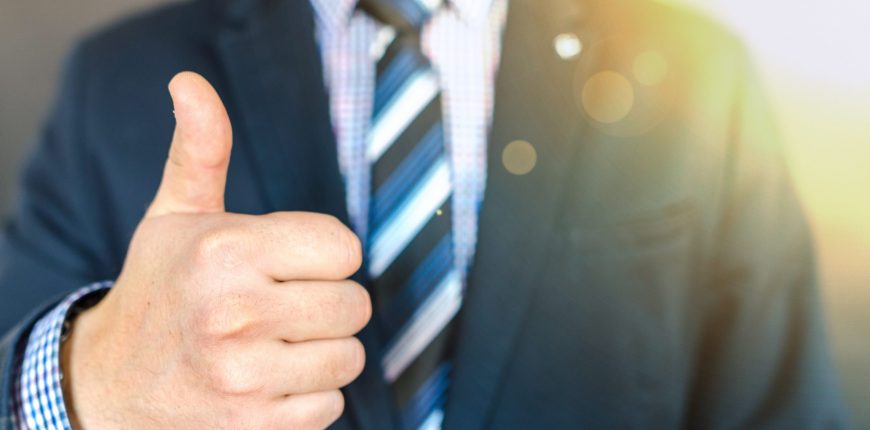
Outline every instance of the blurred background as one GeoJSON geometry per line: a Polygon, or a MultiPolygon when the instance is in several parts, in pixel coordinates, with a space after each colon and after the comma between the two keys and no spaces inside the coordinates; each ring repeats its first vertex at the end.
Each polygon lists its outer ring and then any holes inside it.
{"type": "MultiPolygon", "coordinates": [[[[737,32],[750,48],[765,77],[768,95],[773,99],[782,131],[787,139],[792,167],[817,237],[829,328],[843,386],[858,429],[870,429],[870,250],[870,49],[870,3],[862,0],[666,0],[705,11],[737,32]]],[[[162,3],[167,0],[78,0],[70,3],[53,0],[0,0],[0,193],[0,217],[8,214],[13,204],[18,167],[53,96],[61,63],[72,42],[84,33],[119,16],[162,3]]]]}

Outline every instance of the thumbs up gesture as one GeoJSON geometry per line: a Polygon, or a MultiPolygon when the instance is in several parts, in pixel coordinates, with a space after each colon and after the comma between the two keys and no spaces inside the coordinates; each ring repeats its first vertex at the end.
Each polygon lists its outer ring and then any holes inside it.
{"type": "Polygon", "coordinates": [[[347,278],[358,270],[361,260],[360,241],[336,218],[315,213],[275,213],[259,217],[224,212],[224,191],[232,141],[231,123],[217,93],[203,77],[186,71],[176,76],[170,84],[177,125],[159,191],[131,241],[126,263],[114,287],[98,305],[78,316],[62,352],[66,405],[74,428],[99,429],[122,428],[244,429],[325,428],[340,416],[344,405],[340,389],[361,373],[365,359],[362,344],[353,336],[366,325],[372,312],[368,292],[347,278]]]}

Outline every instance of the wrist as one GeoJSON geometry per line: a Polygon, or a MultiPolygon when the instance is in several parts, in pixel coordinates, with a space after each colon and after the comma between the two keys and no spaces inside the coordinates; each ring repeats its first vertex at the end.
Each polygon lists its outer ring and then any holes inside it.
{"type": "Polygon", "coordinates": [[[62,343],[61,347],[60,364],[63,376],[62,381],[62,392],[67,411],[67,418],[72,429],[83,429],[78,419],[76,399],[71,388],[74,372],[71,371],[71,342],[67,341],[62,343]]]}
{"type": "Polygon", "coordinates": [[[62,373],[62,384],[63,396],[69,422],[72,429],[105,428],[95,421],[91,408],[99,404],[101,409],[107,408],[111,398],[99,395],[97,391],[100,379],[107,375],[99,375],[105,361],[101,357],[106,338],[99,333],[106,333],[100,328],[104,324],[101,310],[105,307],[94,303],[103,297],[100,295],[84,302],[78,303],[78,307],[71,312],[67,320],[67,330],[60,348],[60,365],[62,373]]]}

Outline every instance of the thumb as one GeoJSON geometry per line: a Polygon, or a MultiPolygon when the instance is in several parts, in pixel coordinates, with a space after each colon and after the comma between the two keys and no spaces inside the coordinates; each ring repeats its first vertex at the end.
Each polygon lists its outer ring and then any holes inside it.
{"type": "Polygon", "coordinates": [[[201,76],[192,72],[182,72],[175,76],[168,85],[173,102],[176,121],[176,127],[159,190],[147,213],[146,218],[172,213],[197,213],[220,212],[224,211],[224,193],[232,143],[232,129],[226,110],[214,88],[201,76]]]}

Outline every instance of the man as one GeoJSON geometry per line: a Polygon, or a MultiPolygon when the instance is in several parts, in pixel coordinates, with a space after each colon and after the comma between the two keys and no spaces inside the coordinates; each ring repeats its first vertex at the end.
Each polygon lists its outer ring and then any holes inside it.
{"type": "Polygon", "coordinates": [[[545,0],[455,0],[445,4],[406,1],[250,0],[211,2],[202,0],[176,5],[128,21],[82,42],[69,63],[60,99],[26,172],[20,212],[8,228],[0,256],[5,321],[21,320],[2,343],[2,427],[36,428],[390,428],[839,428],[845,425],[821,321],[810,240],[754,75],[737,43],[712,24],[687,13],[640,1],[545,0]],[[58,297],[24,318],[21,311],[54,295],[58,297]],[[169,78],[176,128],[163,89],[169,78]]]}

